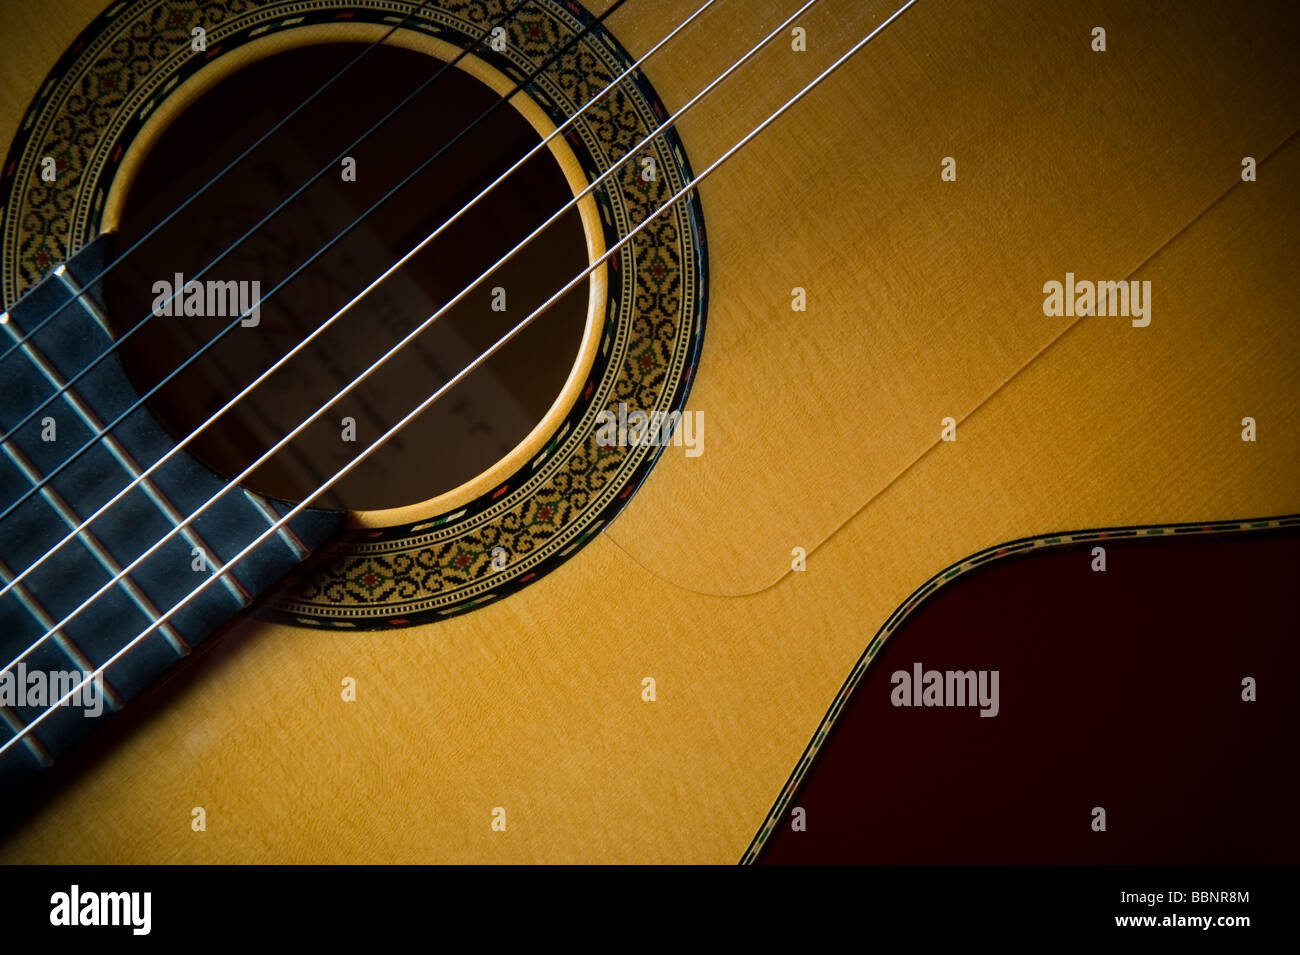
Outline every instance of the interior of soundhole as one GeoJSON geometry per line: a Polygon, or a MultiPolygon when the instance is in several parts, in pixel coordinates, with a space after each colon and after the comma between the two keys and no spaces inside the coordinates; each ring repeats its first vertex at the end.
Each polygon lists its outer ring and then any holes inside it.
{"type": "MultiPolygon", "coordinates": [[[[104,298],[119,338],[152,314],[160,282],[221,280],[261,284],[258,325],[233,329],[163,387],[149,403],[175,436],[187,435],[539,141],[539,133],[506,102],[462,133],[501,98],[463,70],[451,68],[348,155],[355,161],[356,180],[347,182],[335,156],[443,65],[417,52],[380,45],[107,275],[104,298]],[[273,287],[338,235],[422,162],[446,145],[445,153],[278,291],[273,287]],[[326,164],[329,171],[201,276],[196,274],[326,164]]],[[[187,446],[224,477],[242,471],[433,312],[445,304],[574,195],[554,157],[543,150],[253,392],[187,446]]],[[[251,488],[288,500],[301,500],[589,264],[581,219],[573,209],[244,481],[251,488]]],[[[373,510],[421,502],[465,483],[509,453],[548,412],[574,365],[587,317],[588,283],[582,282],[506,347],[315,502],[325,506],[373,510]]],[[[186,109],[150,148],[127,195],[115,248],[118,255],[358,54],[360,44],[328,44],[289,50],[239,69],[186,109]]],[[[119,348],[129,373],[143,394],[234,321],[230,315],[151,317],[119,348]]],[[[223,285],[203,306],[220,310],[231,287],[223,285]]]]}

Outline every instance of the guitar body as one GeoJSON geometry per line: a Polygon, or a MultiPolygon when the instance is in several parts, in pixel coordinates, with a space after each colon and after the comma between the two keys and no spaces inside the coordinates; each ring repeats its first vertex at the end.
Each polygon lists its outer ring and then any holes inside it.
{"type": "MultiPolygon", "coordinates": [[[[669,446],[581,546],[520,588],[446,616],[362,617],[360,626],[334,626],[365,601],[355,595],[316,615],[297,580],[266,596],[50,773],[47,796],[0,841],[3,862],[736,862],[746,853],[864,648],[931,577],[1003,542],[1103,528],[1268,523],[1300,513],[1300,328],[1296,325],[1300,67],[1293,54],[1294,13],[1287,4],[920,2],[699,186],[699,233],[681,244],[707,253],[701,329],[683,332],[681,379],[662,400],[703,414],[702,454],[669,446]],[[1147,315],[1048,314],[1046,282],[1066,283],[1138,282],[1147,315]]],[[[807,49],[794,50],[788,29],[676,124],[691,170],[702,170],[892,12],[895,5],[823,0],[801,17],[807,49]]],[[[722,0],[641,68],[669,113],[686,102],[798,6],[722,0]]],[[[0,139],[14,141],[43,79],[103,8],[103,0],[7,5],[0,24],[15,39],[0,105],[0,139]]],[[[348,519],[353,541],[455,512],[541,449],[567,411],[547,415],[497,474],[401,507],[360,509],[348,519]]],[[[630,0],[603,25],[636,58],[700,4],[630,0]]],[[[598,356],[594,343],[562,388],[572,406],[598,356]]],[[[600,271],[589,285],[594,301],[617,279],[600,271]]]]}

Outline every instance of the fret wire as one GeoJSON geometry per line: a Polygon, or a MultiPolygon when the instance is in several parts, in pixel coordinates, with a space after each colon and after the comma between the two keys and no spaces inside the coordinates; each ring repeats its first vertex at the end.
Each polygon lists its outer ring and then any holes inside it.
{"type": "Polygon", "coordinates": [[[43,742],[39,739],[34,731],[24,732],[26,728],[17,715],[8,706],[0,705],[0,717],[13,731],[16,738],[20,738],[28,750],[43,768],[53,765],[53,757],[43,742]]]}
{"type": "Polygon", "coordinates": [[[69,272],[65,263],[61,263],[54,269],[53,273],[72,294],[85,311],[89,313],[100,327],[112,339],[113,332],[103,312],[69,272]]]}
{"type": "MultiPolygon", "coordinates": [[[[286,523],[278,527],[278,535],[282,541],[295,555],[300,562],[310,554],[310,549],[294,531],[286,523]]],[[[242,494],[259,512],[263,516],[270,526],[274,527],[280,516],[270,505],[263,496],[241,487],[242,494]]]]}

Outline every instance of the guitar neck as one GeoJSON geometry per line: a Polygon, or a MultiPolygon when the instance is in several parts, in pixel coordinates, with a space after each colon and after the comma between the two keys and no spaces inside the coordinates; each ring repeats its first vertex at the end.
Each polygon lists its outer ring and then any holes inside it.
{"type": "Polygon", "coordinates": [[[7,591],[0,598],[0,654],[8,665],[0,676],[0,746],[66,695],[67,701],[0,755],[0,779],[29,774],[51,763],[338,531],[341,514],[307,509],[276,529],[227,571],[226,564],[282,519],[289,506],[227,483],[176,443],[142,403],[115,354],[105,354],[113,341],[94,288],[86,288],[103,270],[110,237],[105,235],[49,274],[7,313],[0,378],[6,383],[0,470],[0,577],[7,591]],[[183,600],[179,613],[166,613],[183,600]]]}

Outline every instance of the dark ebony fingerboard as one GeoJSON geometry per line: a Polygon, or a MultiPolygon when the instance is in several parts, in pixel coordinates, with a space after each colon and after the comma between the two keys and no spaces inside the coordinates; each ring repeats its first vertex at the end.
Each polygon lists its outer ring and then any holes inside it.
{"type": "MultiPolygon", "coordinates": [[[[0,664],[10,675],[0,674],[0,719],[0,746],[21,735],[0,757],[0,786],[49,764],[338,531],[342,516],[332,512],[305,509],[143,639],[136,638],[218,571],[289,510],[289,506],[237,488],[222,492],[225,482],[182,449],[0,598],[0,664]],[[130,645],[103,673],[105,700],[102,715],[91,717],[85,705],[63,706],[29,732],[22,731],[42,714],[37,683],[67,689],[72,676],[93,671],[130,645]],[[217,494],[219,500],[56,631],[55,624],[217,494]],[[199,549],[206,557],[206,569],[194,570],[199,549]]],[[[0,361],[0,428],[6,434],[31,415],[0,447],[0,527],[0,583],[8,584],[176,445],[145,406],[127,413],[139,397],[114,354],[97,362],[112,344],[95,288],[56,314],[86,282],[101,273],[109,239],[103,236],[50,275],[13,307],[0,331],[0,352],[11,349],[34,327],[40,330],[0,361]],[[68,390],[49,401],[59,388],[89,367],[68,390]],[[125,414],[105,437],[99,433],[125,414]]]]}

